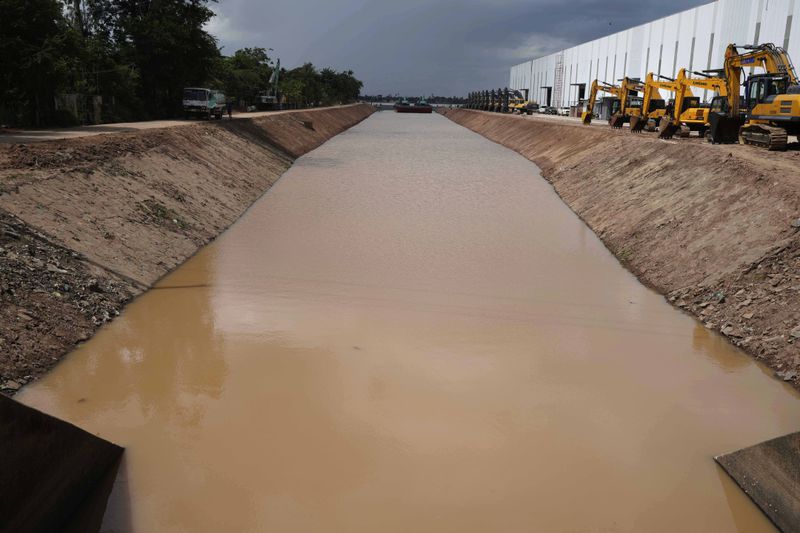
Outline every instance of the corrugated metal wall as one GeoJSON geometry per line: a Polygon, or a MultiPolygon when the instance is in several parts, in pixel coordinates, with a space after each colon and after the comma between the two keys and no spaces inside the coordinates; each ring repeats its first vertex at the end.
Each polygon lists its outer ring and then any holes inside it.
{"type": "MultiPolygon", "coordinates": [[[[580,85],[584,84],[586,93],[595,78],[608,82],[615,82],[626,75],[643,79],[648,71],[673,78],[680,68],[700,70],[722,67],[725,49],[729,43],[746,44],[771,42],[786,47],[793,59],[800,60],[800,0],[718,0],[711,3],[645,24],[514,66],[510,74],[510,87],[516,89],[528,89],[532,98],[544,105],[548,87],[552,88],[551,106],[577,105],[580,94],[580,85]]],[[[711,95],[697,93],[705,99],[711,95]]]]}

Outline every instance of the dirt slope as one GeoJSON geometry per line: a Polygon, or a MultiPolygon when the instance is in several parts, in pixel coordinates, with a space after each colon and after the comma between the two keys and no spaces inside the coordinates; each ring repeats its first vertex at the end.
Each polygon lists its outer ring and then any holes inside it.
{"type": "Polygon", "coordinates": [[[600,236],[611,251],[645,283],[666,295],[672,303],[697,317],[709,328],[725,334],[731,342],[768,364],[780,378],[800,386],[800,267],[800,241],[797,234],[800,223],[800,152],[772,153],[738,145],[712,146],[698,139],[663,141],[650,134],[639,134],[554,121],[463,110],[443,110],[450,119],[518,152],[538,165],[564,201],[600,236]]]}
{"type": "Polygon", "coordinates": [[[0,390],[9,394],[47,370],[77,342],[87,339],[97,328],[117,315],[122,306],[223,231],[280,177],[294,159],[369,116],[374,108],[365,105],[277,114],[249,120],[244,119],[33,144],[0,146],[0,390]]]}

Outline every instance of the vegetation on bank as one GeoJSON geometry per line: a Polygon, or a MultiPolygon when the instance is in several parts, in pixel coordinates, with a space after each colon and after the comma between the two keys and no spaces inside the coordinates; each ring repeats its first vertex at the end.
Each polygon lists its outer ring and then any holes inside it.
{"type": "MultiPolygon", "coordinates": [[[[100,115],[105,122],[171,117],[180,114],[183,87],[204,86],[222,90],[240,106],[253,105],[259,95],[269,90],[275,64],[263,48],[244,48],[229,56],[222,55],[217,40],[204,29],[214,15],[208,4],[214,0],[0,0],[0,11],[3,21],[0,25],[0,125],[72,125],[100,115]]],[[[278,92],[286,102],[302,106],[327,105],[355,101],[363,84],[350,71],[337,72],[330,68],[320,69],[308,63],[294,69],[280,71],[278,92]]]]}

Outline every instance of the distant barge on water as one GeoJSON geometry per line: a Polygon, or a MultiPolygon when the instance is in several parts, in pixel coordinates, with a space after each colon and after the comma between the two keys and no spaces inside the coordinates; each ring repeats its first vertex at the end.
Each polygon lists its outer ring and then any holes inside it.
{"type": "Polygon", "coordinates": [[[399,113],[432,113],[432,106],[423,99],[421,99],[415,103],[411,103],[407,100],[404,99],[397,102],[394,107],[395,111],[399,113]]]}

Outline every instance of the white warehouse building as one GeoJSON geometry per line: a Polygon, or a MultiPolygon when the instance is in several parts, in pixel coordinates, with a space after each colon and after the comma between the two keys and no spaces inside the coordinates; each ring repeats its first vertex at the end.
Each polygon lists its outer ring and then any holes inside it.
{"type": "MultiPolygon", "coordinates": [[[[726,47],[731,43],[742,45],[770,42],[786,48],[792,58],[800,58],[800,0],[716,0],[716,1],[517,65],[511,68],[509,88],[528,91],[529,98],[541,104],[560,108],[578,105],[587,95],[594,79],[616,84],[625,76],[643,79],[650,71],[673,79],[682,67],[691,72],[722,68],[726,47]]],[[[713,95],[696,94],[707,100],[713,95]]]]}

